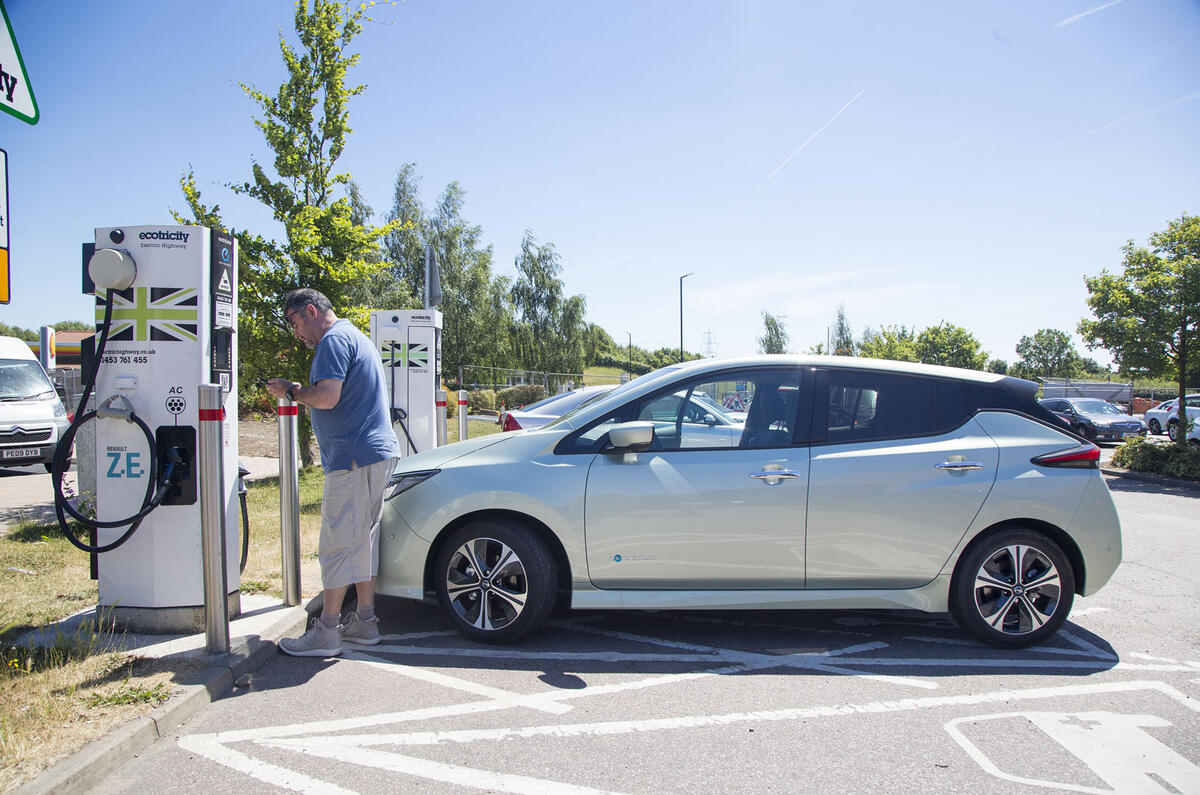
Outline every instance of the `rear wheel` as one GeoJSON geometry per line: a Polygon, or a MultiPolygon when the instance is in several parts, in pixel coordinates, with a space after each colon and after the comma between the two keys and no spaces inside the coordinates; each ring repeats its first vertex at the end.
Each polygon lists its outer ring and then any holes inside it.
{"type": "Polygon", "coordinates": [[[481,519],[455,531],[442,546],[436,562],[435,585],[440,603],[459,632],[471,639],[491,643],[510,642],[534,630],[546,620],[554,608],[557,591],[557,567],[544,542],[530,529],[514,522],[481,519]]]}
{"type": "Polygon", "coordinates": [[[1167,432],[1169,439],[1173,442],[1178,441],[1180,429],[1179,420],[1169,420],[1167,432]]]}
{"type": "Polygon", "coordinates": [[[1054,634],[1065,621],[1073,603],[1074,577],[1069,561],[1058,545],[1043,533],[1022,529],[1011,529],[994,534],[972,548],[958,563],[952,583],[950,597],[951,613],[962,628],[991,645],[1012,648],[1032,645],[1054,634]]]}

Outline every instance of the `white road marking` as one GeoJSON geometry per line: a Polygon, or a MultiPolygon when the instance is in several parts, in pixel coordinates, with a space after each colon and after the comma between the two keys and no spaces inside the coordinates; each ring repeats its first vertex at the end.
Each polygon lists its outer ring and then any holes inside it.
{"type": "MultiPolygon", "coordinates": [[[[358,650],[347,650],[342,654],[343,659],[358,662],[391,673],[497,700],[518,698],[519,694],[452,676],[439,672],[401,664],[370,655],[358,650]]],[[[570,711],[571,707],[557,703],[539,704],[533,703],[529,707],[554,714],[563,714],[570,711]]]]}
{"type": "Polygon", "coordinates": [[[569,795],[595,795],[604,791],[524,776],[483,770],[358,747],[330,747],[321,737],[314,742],[302,746],[303,741],[283,741],[279,743],[262,743],[311,755],[320,756],[382,770],[386,770],[460,786],[493,791],[555,795],[562,793],[569,795]]]}
{"type": "Polygon", "coordinates": [[[1105,795],[1114,792],[1163,792],[1162,782],[1174,792],[1200,792],[1200,768],[1143,729],[1171,727],[1168,721],[1153,715],[1131,715],[1102,711],[1077,713],[1021,712],[982,715],[955,719],[943,725],[946,731],[981,768],[999,778],[1021,784],[1105,795]],[[957,727],[964,723],[974,724],[1004,719],[1015,719],[1038,729],[1080,760],[1093,773],[1105,781],[1110,787],[1101,789],[1060,781],[1028,778],[1005,772],[957,727]]]}
{"type": "Polygon", "coordinates": [[[1087,607],[1089,608],[1073,609],[1070,614],[1070,618],[1072,619],[1103,612],[1109,612],[1109,608],[1101,607],[1087,607]]]}
{"type": "Polygon", "coordinates": [[[295,771],[259,760],[228,747],[215,739],[213,735],[191,735],[178,738],[180,747],[263,782],[280,788],[313,795],[354,795],[354,791],[344,789],[333,784],[310,777],[295,771]]]}

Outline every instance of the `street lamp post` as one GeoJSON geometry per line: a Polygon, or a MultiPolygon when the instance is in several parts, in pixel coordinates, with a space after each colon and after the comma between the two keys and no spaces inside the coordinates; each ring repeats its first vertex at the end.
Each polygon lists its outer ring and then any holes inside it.
{"type": "Polygon", "coordinates": [[[683,280],[689,276],[694,275],[692,272],[690,272],[679,277],[680,287],[680,357],[679,361],[683,363],[684,357],[684,337],[683,314],[683,280]]]}

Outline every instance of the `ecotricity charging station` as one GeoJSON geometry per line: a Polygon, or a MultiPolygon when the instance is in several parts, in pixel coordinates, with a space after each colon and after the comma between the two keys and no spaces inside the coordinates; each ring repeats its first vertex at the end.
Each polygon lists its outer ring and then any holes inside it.
{"type": "Polygon", "coordinates": [[[436,392],[441,385],[441,352],[442,314],[434,309],[416,310],[374,310],[370,316],[370,331],[372,343],[381,356],[391,402],[393,425],[404,456],[433,449],[437,446],[436,392]]]}
{"type": "MultiPolygon", "coordinates": [[[[200,420],[220,420],[223,425],[222,494],[229,615],[240,613],[240,579],[238,573],[237,353],[233,338],[237,315],[237,250],[234,236],[198,226],[137,226],[95,229],[95,251],[85,263],[84,292],[96,294],[97,360],[83,372],[94,372],[94,412],[77,415],[70,434],[83,421],[95,421],[95,529],[92,545],[76,545],[97,553],[99,605],[129,630],[156,632],[196,631],[204,628],[204,584],[202,568],[200,482],[197,433],[200,420]],[[202,416],[197,405],[199,384],[220,383],[224,416],[202,416]],[[144,515],[142,519],[110,527],[103,525],[144,515]]],[[[66,461],[55,463],[56,491],[66,461]]],[[[93,450],[77,450],[77,459],[93,455],[93,450]]]]}

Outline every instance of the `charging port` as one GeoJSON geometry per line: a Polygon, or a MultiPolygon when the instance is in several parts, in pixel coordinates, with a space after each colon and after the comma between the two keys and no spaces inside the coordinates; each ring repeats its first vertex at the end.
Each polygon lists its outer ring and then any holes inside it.
{"type": "Polygon", "coordinates": [[[161,505],[194,505],[197,501],[196,464],[197,457],[196,432],[195,426],[159,426],[155,432],[159,471],[164,472],[168,462],[168,451],[174,448],[179,451],[180,459],[176,464],[172,480],[174,484],[167,493],[161,505]]]}

